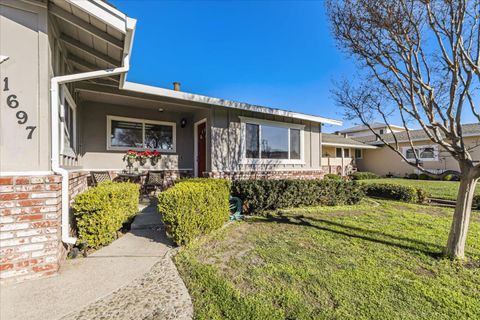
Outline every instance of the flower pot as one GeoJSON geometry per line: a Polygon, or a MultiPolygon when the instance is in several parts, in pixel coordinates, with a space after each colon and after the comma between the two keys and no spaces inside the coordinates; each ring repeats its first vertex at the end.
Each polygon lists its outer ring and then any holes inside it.
{"type": "Polygon", "coordinates": [[[132,157],[127,157],[126,162],[127,162],[127,166],[130,167],[132,167],[135,162],[136,159],[132,157]]]}
{"type": "Polygon", "coordinates": [[[159,159],[158,157],[152,157],[151,159],[150,157],[150,162],[152,166],[154,166],[158,163],[159,159]]]}
{"type": "Polygon", "coordinates": [[[146,164],[147,160],[147,158],[141,158],[139,161],[140,165],[143,166],[146,164]]]}

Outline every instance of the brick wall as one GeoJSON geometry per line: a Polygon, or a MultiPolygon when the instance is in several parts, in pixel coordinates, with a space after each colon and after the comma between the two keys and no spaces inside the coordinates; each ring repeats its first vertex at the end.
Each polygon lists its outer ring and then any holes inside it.
{"type": "Polygon", "coordinates": [[[50,175],[46,176],[34,176],[0,177],[0,282],[15,281],[54,274],[58,271],[59,263],[63,258],[65,251],[61,243],[61,175],[50,175]]]}
{"type": "Polygon", "coordinates": [[[234,180],[255,179],[320,179],[324,177],[325,172],[322,170],[277,170],[273,171],[248,171],[226,172],[209,172],[205,174],[206,177],[219,178],[225,178],[234,180]]]}

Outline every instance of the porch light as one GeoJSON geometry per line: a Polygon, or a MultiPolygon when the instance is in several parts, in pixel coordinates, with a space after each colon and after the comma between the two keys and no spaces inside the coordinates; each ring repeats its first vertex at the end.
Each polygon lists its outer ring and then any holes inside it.
{"type": "Polygon", "coordinates": [[[159,113],[160,112],[163,112],[165,110],[162,108],[158,108],[159,113]]]}
{"type": "Polygon", "coordinates": [[[181,128],[185,128],[186,124],[187,124],[187,120],[184,118],[182,118],[180,122],[180,124],[181,128]]]}

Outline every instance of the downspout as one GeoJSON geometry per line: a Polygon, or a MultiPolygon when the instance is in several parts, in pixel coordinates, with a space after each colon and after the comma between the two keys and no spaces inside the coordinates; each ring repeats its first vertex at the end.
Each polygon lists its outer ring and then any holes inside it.
{"type": "MultiPolygon", "coordinates": [[[[115,68],[54,77],[51,80],[51,163],[52,171],[62,176],[61,202],[62,236],[62,242],[69,244],[76,244],[77,238],[70,236],[69,201],[69,174],[67,170],[60,167],[59,159],[60,155],[59,146],[59,92],[60,85],[73,82],[106,77],[117,75],[121,75],[121,79],[124,80],[130,66],[129,62],[131,46],[135,27],[135,20],[127,17],[127,32],[125,40],[125,47],[122,67],[115,68]]],[[[123,80],[121,85],[123,87],[123,80]]]]}

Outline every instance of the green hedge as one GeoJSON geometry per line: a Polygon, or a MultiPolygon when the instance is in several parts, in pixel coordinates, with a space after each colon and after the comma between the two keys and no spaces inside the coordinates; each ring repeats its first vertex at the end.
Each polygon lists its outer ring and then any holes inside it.
{"type": "Polygon", "coordinates": [[[416,188],[409,186],[405,186],[394,184],[388,184],[374,183],[372,184],[366,184],[364,188],[367,195],[373,197],[383,198],[388,199],[402,201],[412,203],[421,203],[425,202],[428,197],[426,191],[420,188],[416,188]]]}
{"type": "Polygon", "coordinates": [[[341,176],[337,174],[326,174],[324,177],[324,179],[338,180],[342,180],[342,176],[341,176]]]}
{"type": "Polygon", "coordinates": [[[246,211],[252,213],[259,213],[265,210],[271,210],[288,207],[310,206],[321,205],[333,205],[356,204],[364,197],[363,187],[354,181],[345,181],[339,180],[325,179],[323,180],[246,180],[234,182],[232,188],[232,194],[243,200],[246,211]]]}
{"type": "Polygon", "coordinates": [[[131,221],[138,211],[139,193],[139,187],[133,183],[126,183],[104,182],[96,186],[91,188],[75,197],[73,207],[77,225],[79,242],[86,242],[88,247],[97,248],[109,244],[117,238],[117,231],[121,229],[124,223],[131,221]]]}
{"type": "Polygon", "coordinates": [[[219,179],[188,179],[179,182],[173,187],[163,192],[158,195],[158,207],[166,227],[167,235],[172,238],[174,242],[180,245],[188,243],[200,235],[206,234],[213,230],[220,228],[229,219],[229,205],[230,181],[219,179]]]}
{"type": "Polygon", "coordinates": [[[363,180],[372,179],[376,179],[380,178],[380,176],[374,173],[370,172],[356,172],[352,174],[352,179],[355,180],[363,180]]]}

